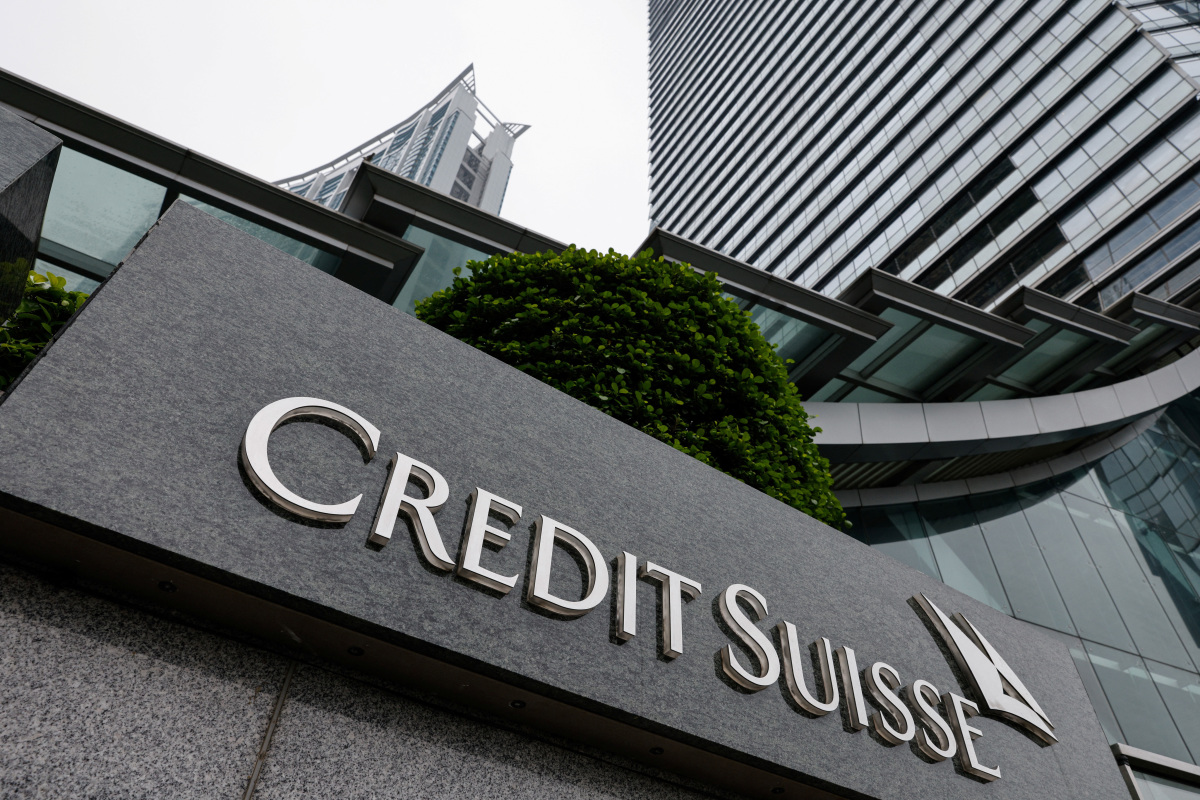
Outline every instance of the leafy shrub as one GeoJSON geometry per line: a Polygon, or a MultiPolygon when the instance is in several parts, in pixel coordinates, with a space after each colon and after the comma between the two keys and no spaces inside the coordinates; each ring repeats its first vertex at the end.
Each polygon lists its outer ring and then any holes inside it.
{"type": "Polygon", "coordinates": [[[644,253],[631,258],[610,251],[605,255],[572,247],[562,253],[500,255],[470,264],[471,278],[456,277],[451,286],[416,305],[417,317],[592,406],[830,525],[842,526],[846,515],[832,492],[828,464],[812,442],[814,433],[784,364],[746,313],[724,295],[716,278],[644,253]]]}
{"type": "Polygon", "coordinates": [[[12,316],[0,324],[0,391],[6,390],[9,386],[50,340],[54,334],[82,305],[89,295],[81,292],[67,291],[65,278],[48,273],[44,276],[30,270],[26,280],[25,293],[12,316]]]}

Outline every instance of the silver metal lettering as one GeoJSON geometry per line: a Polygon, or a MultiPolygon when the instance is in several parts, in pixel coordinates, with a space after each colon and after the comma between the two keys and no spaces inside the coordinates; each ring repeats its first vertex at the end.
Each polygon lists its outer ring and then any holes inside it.
{"type": "Polygon", "coordinates": [[[428,563],[436,568],[451,572],[455,565],[446,548],[439,532],[433,515],[445,505],[449,495],[449,484],[438,471],[397,451],[391,462],[389,477],[367,541],[378,546],[386,545],[390,541],[399,514],[404,514],[412,524],[423,556],[428,563]],[[426,490],[426,498],[415,498],[405,494],[409,479],[414,479],[426,490]]]}
{"type": "Polygon", "coordinates": [[[532,604],[551,612],[568,617],[581,616],[600,604],[608,592],[609,576],[603,557],[594,544],[581,533],[550,518],[542,515],[536,524],[533,547],[532,574],[528,584],[527,600],[532,604]],[[582,598],[576,601],[560,598],[550,593],[549,586],[554,545],[556,539],[575,550],[584,561],[586,585],[582,598]]]}
{"type": "Polygon", "coordinates": [[[900,688],[901,683],[898,672],[888,664],[876,661],[868,672],[869,679],[867,685],[870,696],[885,710],[872,713],[869,718],[871,729],[883,739],[893,745],[911,741],[916,733],[916,727],[910,712],[895,691],[900,688]],[[889,722],[888,716],[893,717],[889,722]]]}
{"type": "Polygon", "coordinates": [[[294,397],[276,401],[265,406],[252,418],[243,437],[240,449],[240,459],[249,479],[264,496],[285,510],[308,519],[330,522],[347,522],[352,518],[362,498],[362,493],[351,500],[338,504],[319,504],[299,496],[285,487],[274,474],[268,459],[268,443],[271,433],[287,420],[298,417],[316,417],[335,422],[349,430],[367,448],[367,462],[374,457],[380,438],[380,431],[361,416],[345,407],[318,398],[294,397]]]}
{"type": "Polygon", "coordinates": [[[869,723],[865,699],[863,693],[854,650],[848,647],[842,646],[836,649],[837,662],[842,684],[842,691],[846,702],[848,722],[851,729],[855,731],[866,729],[869,723]]]}
{"type": "Polygon", "coordinates": [[[617,564],[616,638],[626,642],[636,636],[636,596],[638,565],[636,557],[624,551],[618,556],[617,564]]]}
{"type": "Polygon", "coordinates": [[[754,672],[746,668],[738,661],[731,645],[727,645],[719,652],[724,673],[737,684],[750,691],[758,691],[772,685],[778,679],[780,668],[779,657],[769,636],[753,624],[766,617],[768,612],[765,598],[750,586],[735,584],[728,587],[719,597],[719,610],[724,621],[741,641],[751,650],[759,664],[759,670],[754,672]],[[739,599],[749,605],[756,615],[754,619],[749,618],[739,605],[739,599]]]}
{"type": "Polygon", "coordinates": [[[916,739],[916,745],[920,752],[935,762],[940,762],[955,755],[957,747],[952,729],[939,712],[938,707],[940,695],[936,687],[927,681],[919,679],[903,689],[903,693],[924,730],[920,731],[916,739]],[[930,737],[930,732],[936,736],[936,741],[930,737]]]}
{"type": "Polygon", "coordinates": [[[953,693],[946,693],[943,698],[958,747],[958,762],[961,769],[965,772],[986,782],[994,781],[1002,776],[999,767],[988,767],[979,762],[973,742],[982,736],[982,731],[968,724],[966,720],[979,713],[979,707],[973,702],[953,693]]]}
{"type": "Polygon", "coordinates": [[[834,658],[829,640],[823,637],[812,643],[817,647],[820,670],[820,684],[823,689],[823,699],[819,700],[808,688],[804,676],[804,665],[808,655],[800,650],[796,628],[792,623],[784,621],[777,626],[780,636],[783,664],[783,672],[790,696],[803,710],[818,717],[837,709],[840,701],[835,674],[834,658]]]}
{"type": "Polygon", "coordinates": [[[488,525],[489,514],[495,514],[505,520],[511,526],[517,523],[522,513],[522,507],[478,487],[471,494],[468,514],[469,524],[461,545],[457,572],[459,576],[506,594],[516,585],[519,575],[503,576],[485,568],[480,563],[485,541],[503,548],[512,538],[508,532],[488,525]]]}
{"type": "Polygon", "coordinates": [[[660,592],[662,599],[662,618],[663,634],[662,653],[666,658],[674,659],[683,653],[682,610],[684,594],[690,600],[694,600],[702,591],[701,584],[672,571],[648,561],[640,570],[640,576],[652,578],[660,583],[660,592]]]}

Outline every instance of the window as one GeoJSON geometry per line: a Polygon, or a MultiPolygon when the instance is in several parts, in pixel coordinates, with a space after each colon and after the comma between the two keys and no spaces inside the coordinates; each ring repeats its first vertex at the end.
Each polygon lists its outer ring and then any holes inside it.
{"type": "Polygon", "coordinates": [[[323,184],[314,199],[319,204],[330,206],[332,198],[342,181],[344,172],[328,179],[323,184]]]}

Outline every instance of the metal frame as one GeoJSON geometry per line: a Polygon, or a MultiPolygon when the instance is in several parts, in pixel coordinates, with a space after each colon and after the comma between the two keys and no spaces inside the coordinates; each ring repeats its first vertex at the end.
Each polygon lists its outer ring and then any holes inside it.
{"type": "Polygon", "coordinates": [[[407,272],[423,252],[422,248],[307,200],[52,91],[4,70],[0,70],[0,105],[60,137],[66,145],[109,164],[167,187],[168,197],[187,194],[279,232],[342,257],[336,276],[376,297],[396,270],[407,272]]]}
{"type": "Polygon", "coordinates": [[[1134,769],[1143,772],[1150,773],[1195,786],[1200,793],[1200,768],[1195,765],[1136,748],[1120,743],[1112,744],[1112,751],[1127,785],[1134,800],[1149,800],[1137,787],[1132,773],[1134,769]]]}
{"type": "MultiPolygon", "coordinates": [[[[876,315],[890,308],[902,311],[932,324],[940,325],[980,340],[983,345],[962,363],[951,370],[920,396],[912,399],[924,401],[945,401],[956,400],[992,372],[994,363],[1004,363],[1023,351],[1025,345],[1036,336],[1034,332],[1015,322],[947,297],[876,269],[869,269],[844,291],[841,299],[876,315]]],[[[908,341],[904,341],[880,356],[888,360],[908,341]]],[[[874,389],[867,375],[861,385],[874,389]]],[[[913,332],[912,339],[930,326],[918,326],[921,330],[913,332]]]]}

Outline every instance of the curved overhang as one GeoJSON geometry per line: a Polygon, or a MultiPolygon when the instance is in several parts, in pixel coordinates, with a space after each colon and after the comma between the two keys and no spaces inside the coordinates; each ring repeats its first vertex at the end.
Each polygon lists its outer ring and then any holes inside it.
{"type": "Polygon", "coordinates": [[[1147,374],[1105,387],[1063,394],[1020,399],[937,403],[805,403],[806,409],[821,431],[815,438],[822,454],[834,463],[937,460],[972,456],[1048,445],[1086,438],[1126,426],[1200,388],[1200,351],[1194,351],[1176,361],[1147,374]]]}
{"type": "Polygon", "coordinates": [[[1036,462],[1014,469],[963,479],[856,489],[835,489],[835,494],[844,508],[870,507],[930,501],[981,494],[1020,487],[1065,475],[1094,463],[1127,445],[1156,423],[1165,412],[1155,411],[1100,438],[1092,437],[1087,445],[1054,458],[1036,462]]]}

